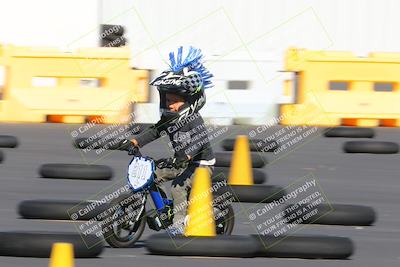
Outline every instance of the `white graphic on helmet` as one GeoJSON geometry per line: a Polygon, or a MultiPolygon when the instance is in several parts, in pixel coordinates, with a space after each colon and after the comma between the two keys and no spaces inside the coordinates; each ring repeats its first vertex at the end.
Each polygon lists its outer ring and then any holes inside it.
{"type": "Polygon", "coordinates": [[[202,102],[206,100],[205,99],[203,96],[198,99],[192,104],[188,107],[184,109],[181,111],[180,112],[181,115],[179,117],[177,121],[178,122],[184,119],[193,114],[197,110],[197,106],[202,104],[202,102]]]}
{"type": "Polygon", "coordinates": [[[176,75],[172,72],[170,72],[162,75],[161,75],[153,81],[150,83],[154,85],[154,86],[167,85],[181,86],[182,81],[181,80],[182,76],[180,75],[176,75]]]}

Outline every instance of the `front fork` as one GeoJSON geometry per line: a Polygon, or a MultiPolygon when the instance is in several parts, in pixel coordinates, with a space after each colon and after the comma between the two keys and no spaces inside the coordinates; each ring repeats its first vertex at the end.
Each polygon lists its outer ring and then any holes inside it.
{"type": "Polygon", "coordinates": [[[162,197],[161,193],[159,192],[157,188],[153,188],[155,189],[150,190],[150,195],[152,199],[156,209],[151,212],[148,215],[148,220],[147,221],[150,228],[157,231],[164,229],[169,226],[172,222],[172,217],[170,212],[171,212],[172,201],[162,197]]]}
{"type": "Polygon", "coordinates": [[[164,203],[164,199],[162,198],[161,193],[157,190],[151,190],[150,193],[152,199],[154,203],[157,210],[158,211],[160,212],[161,211],[165,208],[166,204],[164,203]]]}
{"type": "Polygon", "coordinates": [[[141,207],[139,211],[136,216],[135,220],[133,221],[135,222],[139,221],[140,217],[141,216],[144,209],[145,209],[147,198],[146,194],[143,194],[143,197],[141,203],[141,207]]]}

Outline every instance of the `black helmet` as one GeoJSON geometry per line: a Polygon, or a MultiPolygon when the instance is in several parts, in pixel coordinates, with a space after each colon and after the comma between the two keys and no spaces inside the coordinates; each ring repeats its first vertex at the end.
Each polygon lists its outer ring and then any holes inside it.
{"type": "Polygon", "coordinates": [[[182,46],[178,48],[177,59],[172,51],[169,55],[170,59],[170,69],[163,72],[156,78],[150,82],[150,85],[157,86],[160,96],[160,112],[165,118],[173,122],[177,122],[199,111],[204,105],[206,101],[204,90],[213,86],[210,80],[210,78],[214,76],[204,67],[201,61],[202,57],[201,49],[190,47],[187,57],[182,61],[182,54],[183,48],[182,46]],[[182,96],[185,100],[185,103],[178,112],[174,112],[170,111],[166,104],[166,93],[170,93],[182,96]]]}

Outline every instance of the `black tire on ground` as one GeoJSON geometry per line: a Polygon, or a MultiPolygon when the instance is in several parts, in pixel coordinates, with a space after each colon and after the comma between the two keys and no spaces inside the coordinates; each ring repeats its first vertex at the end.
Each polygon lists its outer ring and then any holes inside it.
{"type": "MultiPolygon", "coordinates": [[[[356,205],[334,204],[320,204],[307,210],[311,216],[301,222],[307,224],[341,225],[354,226],[367,226],[371,225],[375,222],[376,218],[376,214],[373,208],[365,206],[356,205]],[[315,208],[316,212],[312,212],[315,208]]],[[[288,222],[292,222],[299,217],[294,217],[297,210],[302,210],[305,205],[301,205],[291,204],[286,207],[284,216],[287,218],[294,218],[288,222]]]]}
{"type": "Polygon", "coordinates": [[[258,245],[259,248],[255,256],[266,257],[291,258],[324,259],[345,259],[351,256],[354,250],[353,242],[349,238],[328,236],[298,236],[294,235],[282,236],[277,237],[264,235],[255,235],[253,236],[258,245]]]}
{"type": "Polygon", "coordinates": [[[394,154],[399,152],[399,145],[396,143],[391,142],[373,141],[348,141],[350,142],[345,142],[343,146],[343,150],[347,153],[362,153],[383,154],[394,154]]]}
{"type": "Polygon", "coordinates": [[[236,202],[259,203],[268,203],[277,200],[286,194],[284,188],[278,186],[266,185],[254,185],[250,186],[244,185],[228,185],[217,190],[218,194],[222,194],[229,191],[236,202]]]}
{"type": "Polygon", "coordinates": [[[9,148],[14,148],[18,146],[18,139],[14,136],[4,135],[0,135],[0,147],[9,148]]]}
{"type": "Polygon", "coordinates": [[[109,39],[114,38],[110,35],[111,36],[107,37],[108,39],[102,39],[101,42],[101,46],[104,47],[118,47],[126,45],[127,41],[127,39],[123,36],[115,36],[116,39],[112,40],[109,40],[109,39]]]}
{"type": "Polygon", "coordinates": [[[160,234],[156,234],[152,235],[145,241],[147,250],[152,254],[174,256],[197,256],[220,257],[244,257],[242,258],[254,257],[258,247],[256,241],[251,236],[219,235],[215,237],[199,237],[171,236],[167,234],[164,233],[160,234]]]}
{"type": "MultiPolygon", "coordinates": [[[[229,167],[214,167],[213,176],[213,182],[224,181],[228,179],[229,175],[229,167]]],[[[252,170],[253,172],[253,176],[254,184],[262,184],[266,182],[267,180],[267,175],[260,169],[253,168],[252,170]]]]}
{"type": "Polygon", "coordinates": [[[100,202],[81,201],[65,200],[26,200],[19,203],[18,208],[18,212],[22,218],[29,219],[37,219],[60,220],[71,220],[71,214],[77,214],[77,217],[73,220],[87,220],[96,219],[96,216],[106,210],[108,205],[100,202]]]}
{"type": "Polygon", "coordinates": [[[125,28],[121,25],[103,24],[101,26],[102,33],[104,33],[104,38],[107,37],[108,34],[105,33],[108,32],[112,31],[113,32],[109,34],[121,35],[121,37],[124,33],[125,28]]]}
{"type": "MultiPolygon", "coordinates": [[[[279,146],[279,144],[274,140],[268,142],[260,139],[251,139],[253,140],[249,140],[249,146],[251,151],[260,152],[274,152],[279,146]]],[[[224,139],[222,143],[222,147],[227,151],[233,151],[235,142],[235,139],[224,139]]]]}
{"type": "Polygon", "coordinates": [[[4,154],[0,149],[0,164],[4,159],[4,154]]]}
{"type": "Polygon", "coordinates": [[[36,257],[45,258],[50,256],[52,245],[57,242],[63,242],[72,243],[74,248],[74,258],[94,258],[101,254],[103,247],[103,241],[94,235],[87,235],[85,236],[78,233],[48,232],[26,232],[20,231],[18,232],[0,232],[0,255],[3,256],[30,257],[36,257]]]}
{"type": "Polygon", "coordinates": [[[96,165],[74,164],[43,164],[39,170],[39,174],[44,178],[51,178],[70,179],[93,180],[108,180],[112,178],[113,172],[111,168],[107,166],[101,165],[96,165]]]}
{"type": "MultiPolygon", "coordinates": [[[[215,166],[218,167],[230,167],[231,164],[232,152],[215,152],[216,163],[215,166]]],[[[259,153],[251,153],[252,167],[255,168],[261,168],[265,166],[267,162],[267,161],[266,157],[259,153]]]]}
{"type": "Polygon", "coordinates": [[[371,128],[348,127],[347,127],[335,127],[333,128],[329,128],[325,130],[324,135],[326,137],[334,137],[353,138],[373,138],[375,134],[373,129],[371,128]]]}

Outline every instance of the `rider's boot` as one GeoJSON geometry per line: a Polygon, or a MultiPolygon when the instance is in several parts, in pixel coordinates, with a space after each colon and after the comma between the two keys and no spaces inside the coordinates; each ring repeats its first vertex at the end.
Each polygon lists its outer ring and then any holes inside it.
{"type": "Polygon", "coordinates": [[[173,223],[173,224],[169,226],[166,230],[169,235],[183,235],[187,220],[180,220],[173,223]]]}

